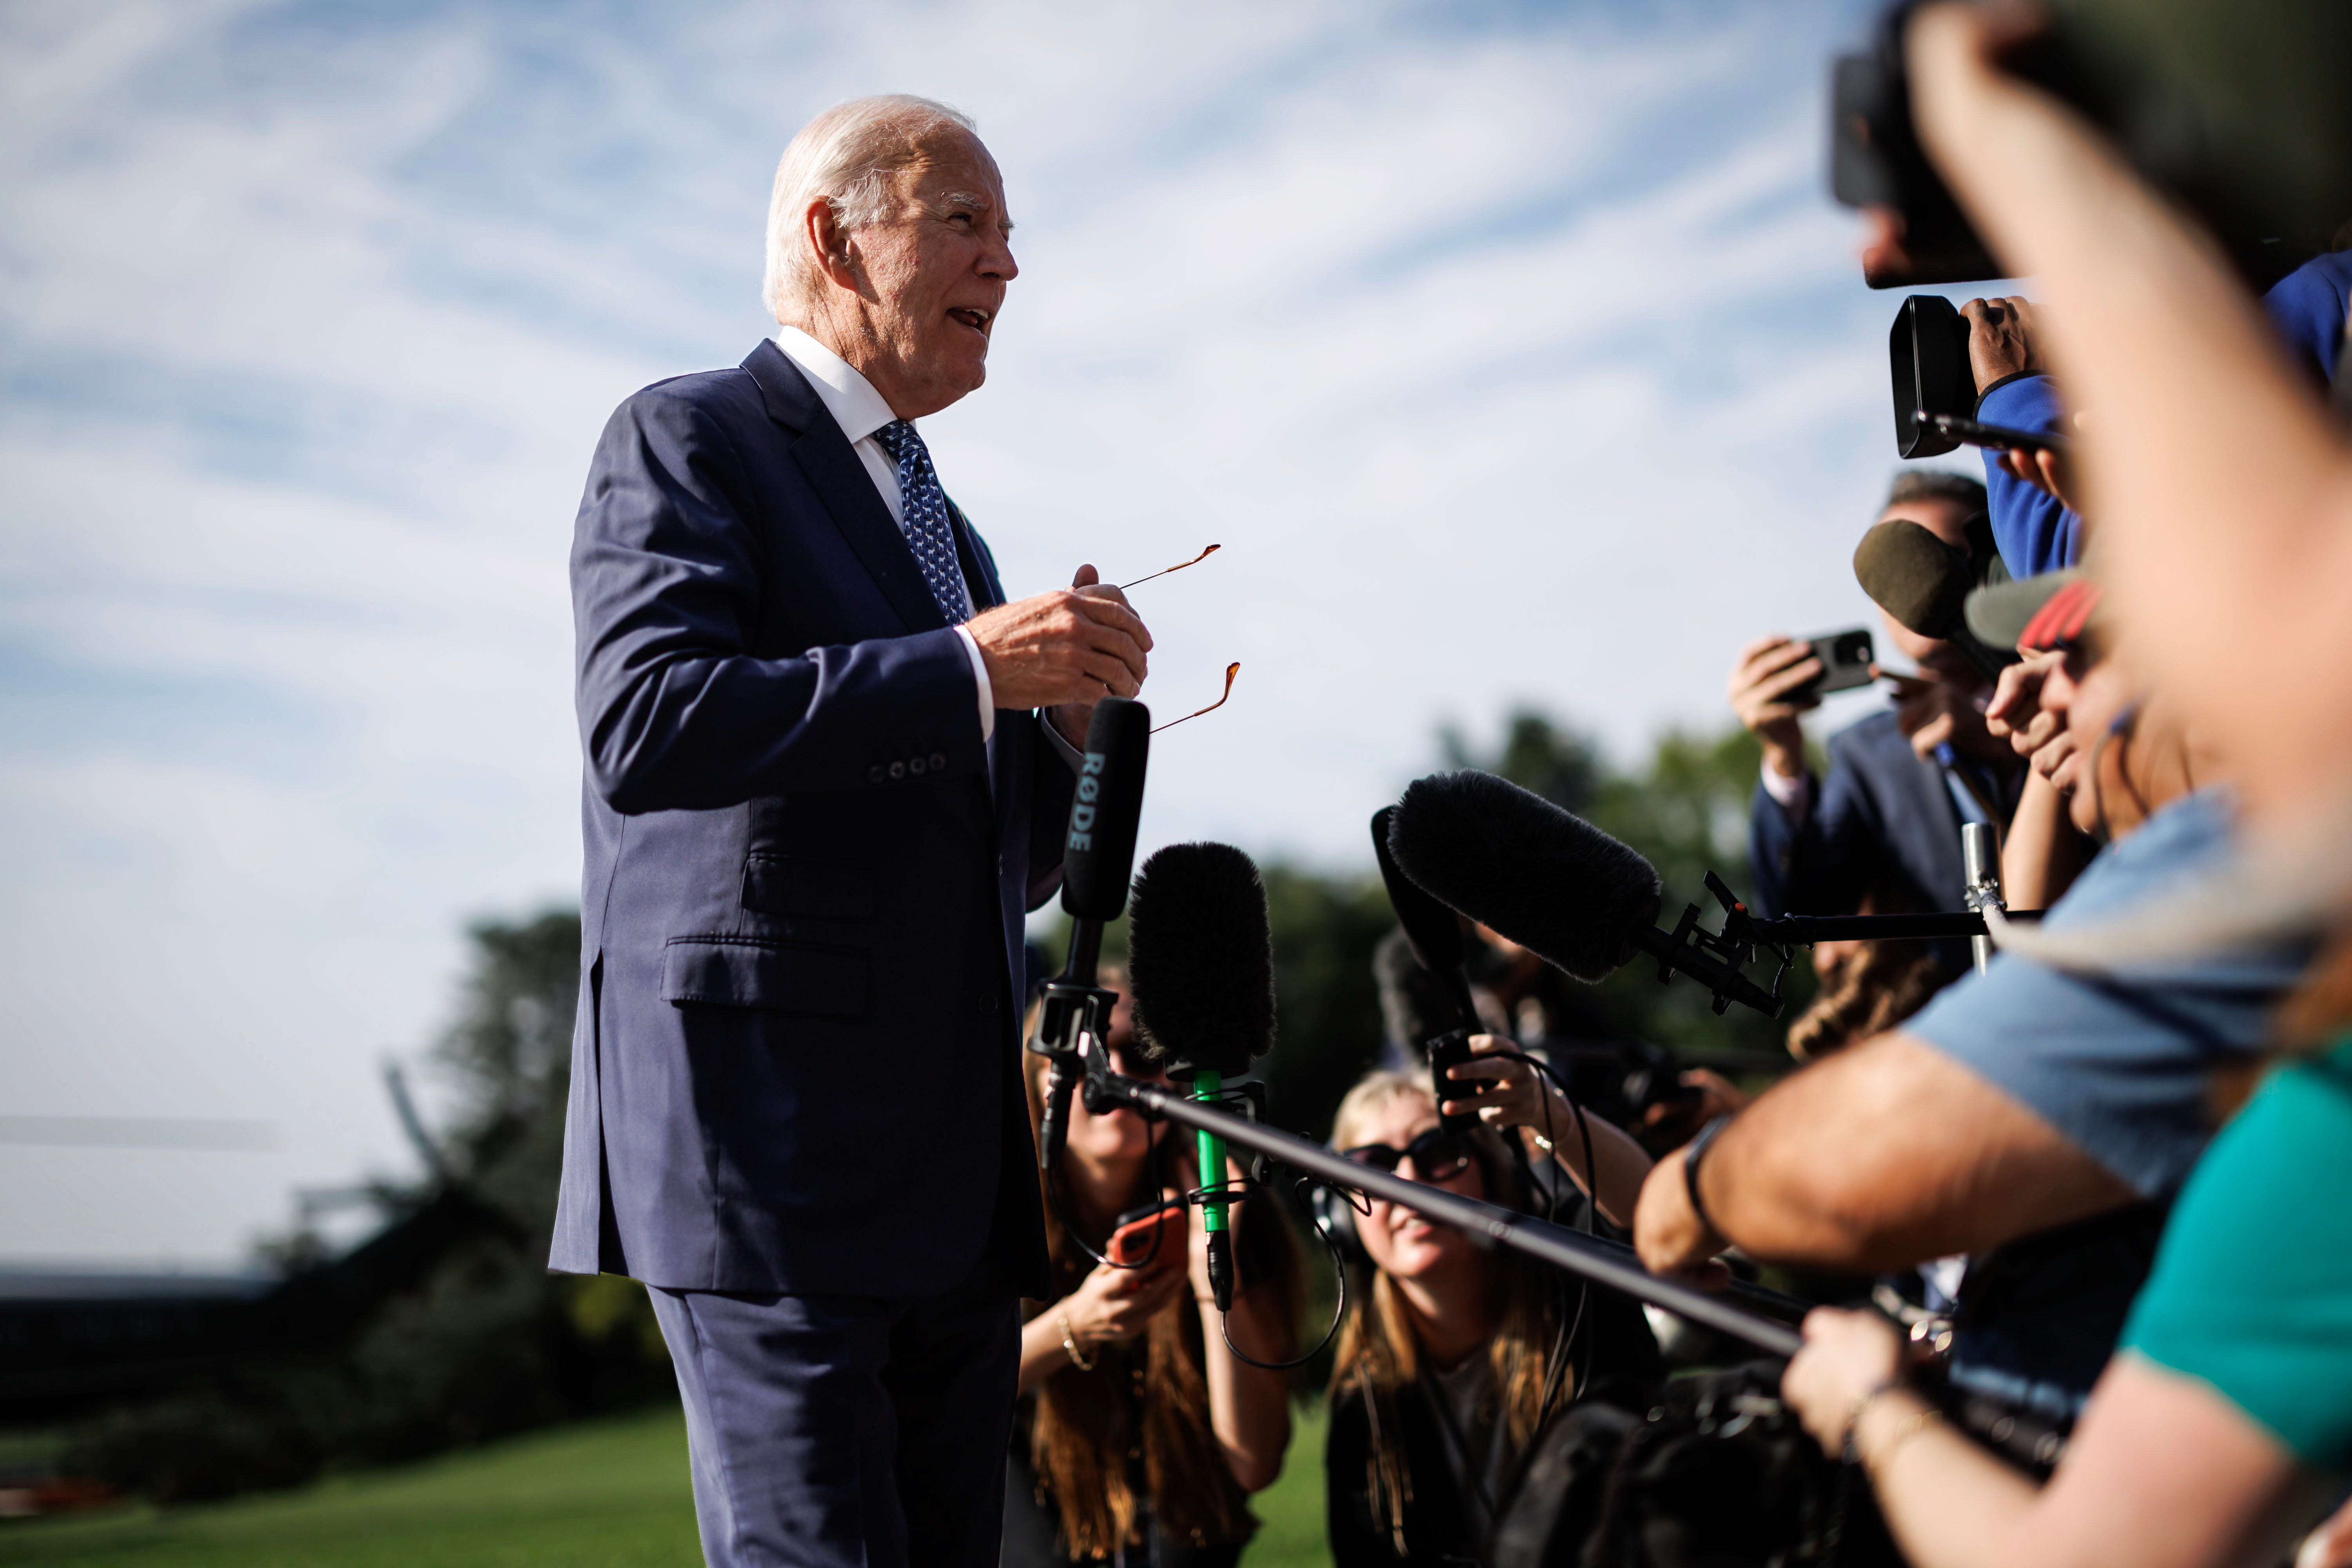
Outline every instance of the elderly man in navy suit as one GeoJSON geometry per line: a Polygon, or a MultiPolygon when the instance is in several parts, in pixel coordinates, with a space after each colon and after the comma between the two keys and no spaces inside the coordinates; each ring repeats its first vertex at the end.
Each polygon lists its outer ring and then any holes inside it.
{"type": "Polygon", "coordinates": [[[637,392],[611,418],[592,463],[572,558],[584,785],[583,976],[552,1268],[632,1275],[649,1286],[684,1397],[702,1542],[711,1564],[983,1564],[996,1561],[1023,1294],[1043,1294],[1045,1263],[1031,1136],[1018,1066],[1023,918],[1054,890],[1076,757],[1096,700],[1138,692],[1151,639],[1121,595],[1082,566],[1073,586],[1007,604],[987,546],[946,495],[915,423],[982,385],[992,330],[1015,268],[1000,172],[965,117],[929,100],[892,96],[842,104],[803,129],[780,163],[769,219],[766,298],[780,327],[735,369],[680,376],[637,392]]]}

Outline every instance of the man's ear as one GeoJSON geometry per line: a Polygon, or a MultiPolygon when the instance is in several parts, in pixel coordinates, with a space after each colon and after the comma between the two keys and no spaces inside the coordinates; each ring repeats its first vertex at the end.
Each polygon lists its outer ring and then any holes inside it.
{"type": "Polygon", "coordinates": [[[855,290],[858,288],[859,277],[848,236],[843,231],[830,202],[821,196],[812,201],[803,214],[804,238],[812,247],[819,270],[836,286],[855,290]]]}

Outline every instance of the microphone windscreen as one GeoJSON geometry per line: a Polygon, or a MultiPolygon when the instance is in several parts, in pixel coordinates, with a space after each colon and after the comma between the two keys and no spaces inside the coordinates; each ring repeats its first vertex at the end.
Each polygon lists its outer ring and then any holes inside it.
{"type": "Polygon", "coordinates": [[[1150,717],[1146,705],[1131,700],[1106,696],[1095,707],[1075,791],[1063,858],[1062,906],[1072,917],[1106,923],[1117,920],[1126,903],[1137,836],[1148,756],[1150,717]]]}
{"type": "Polygon", "coordinates": [[[1437,900],[1524,947],[1580,981],[1596,984],[1633,957],[1633,933],[1653,926],[1664,893],[1656,870],[1639,853],[1537,795],[1487,773],[1465,771],[1425,777],[1408,787],[1390,825],[1390,849],[1405,875],[1437,900]]]}
{"type": "Polygon", "coordinates": [[[1397,808],[1387,805],[1374,815],[1370,825],[1376,857],[1386,890],[1414,959],[1428,972],[1444,976],[1463,966],[1465,955],[1457,915],[1406,876],[1398,866],[1389,845],[1390,824],[1397,808]]]}
{"type": "Polygon", "coordinates": [[[1276,1026],[1274,969],[1265,889],[1251,858],[1231,846],[1204,842],[1168,846],[1149,857],[1135,882],[1129,921],[1128,972],[1135,1024],[1148,1057],[1180,1079],[1204,1069],[1238,1076],[1272,1046],[1276,1026]]]}
{"type": "Polygon", "coordinates": [[[1949,545],[1918,523],[1899,517],[1875,525],[1864,536],[1853,555],[1854,574],[1867,595],[1900,625],[1923,637],[1948,638],[1963,626],[1966,597],[1977,584],[1968,554],[1949,545]]]}

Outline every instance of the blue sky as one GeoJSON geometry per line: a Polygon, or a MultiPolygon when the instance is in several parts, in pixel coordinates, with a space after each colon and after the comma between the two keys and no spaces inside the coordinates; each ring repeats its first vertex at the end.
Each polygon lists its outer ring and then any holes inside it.
{"type": "Polygon", "coordinates": [[[1439,722],[1486,731],[1513,701],[1540,702],[1633,755],[1664,725],[1720,723],[1724,668],[1748,637],[1853,624],[1866,611],[1843,563],[1892,468],[1883,343],[1895,301],[1860,286],[1848,220],[1822,195],[1825,61],[1864,24],[1854,5],[1562,7],[1347,5],[370,5],[80,0],[0,11],[0,817],[11,874],[0,897],[1,1062],[14,1114],[236,1117],[278,1129],[268,1151],[121,1152],[0,1145],[0,1258],[222,1261],[287,1216],[289,1189],[411,1168],[374,1075],[384,1052],[415,1057],[445,1016],[465,920],[566,898],[578,872],[564,551],[588,453],[610,407],[648,380],[739,360],[765,328],[757,298],[767,184],[783,142],[816,109],[863,91],[922,91],[973,112],[1005,171],[1022,260],[982,392],[925,424],[940,471],[1022,592],[1090,561],[1124,578],[1223,544],[1209,564],[1137,592],[1160,643],[1148,697],[1171,712],[1208,700],[1228,659],[1244,666],[1231,706],[1156,748],[1145,844],[1201,836],[1352,868],[1369,812],[1431,763],[1439,722]]]}

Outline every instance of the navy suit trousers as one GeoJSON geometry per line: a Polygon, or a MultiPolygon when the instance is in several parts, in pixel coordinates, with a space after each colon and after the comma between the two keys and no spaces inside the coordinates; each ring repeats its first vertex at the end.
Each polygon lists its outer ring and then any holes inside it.
{"type": "Polygon", "coordinates": [[[958,1289],[920,1300],[652,1289],[651,1300],[672,1355],[687,1415],[694,1490],[705,1557],[711,1568],[991,1568],[999,1562],[1006,1458],[1014,1412],[1021,1321],[1008,1272],[992,1257],[958,1289]]]}

